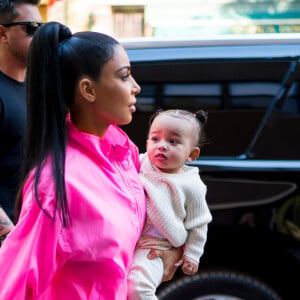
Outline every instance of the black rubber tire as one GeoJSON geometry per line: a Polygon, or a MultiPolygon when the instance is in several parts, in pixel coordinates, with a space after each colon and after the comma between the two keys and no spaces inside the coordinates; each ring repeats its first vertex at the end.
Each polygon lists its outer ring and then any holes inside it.
{"type": "Polygon", "coordinates": [[[185,276],[174,281],[167,285],[162,289],[159,290],[158,297],[159,300],[283,300],[271,288],[257,280],[242,274],[227,271],[225,272],[206,272],[191,276],[185,276]]]}

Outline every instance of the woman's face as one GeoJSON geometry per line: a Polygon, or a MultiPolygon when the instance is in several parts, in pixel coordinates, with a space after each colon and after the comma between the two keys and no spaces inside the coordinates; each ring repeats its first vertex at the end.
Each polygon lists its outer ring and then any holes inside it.
{"type": "Polygon", "coordinates": [[[131,75],[131,69],[129,59],[126,52],[122,46],[116,45],[113,57],[103,67],[99,81],[95,83],[95,91],[96,93],[94,107],[97,119],[103,126],[107,126],[111,124],[124,125],[130,123],[132,119],[132,115],[136,109],[136,96],[140,91],[140,87],[131,75]]]}

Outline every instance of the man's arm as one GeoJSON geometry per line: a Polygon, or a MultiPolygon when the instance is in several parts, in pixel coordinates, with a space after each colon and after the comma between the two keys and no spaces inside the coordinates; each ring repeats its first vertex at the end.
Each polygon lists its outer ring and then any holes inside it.
{"type": "Polygon", "coordinates": [[[5,212],[2,208],[1,206],[0,209],[0,247],[7,234],[14,228],[14,224],[13,223],[5,212]]]}

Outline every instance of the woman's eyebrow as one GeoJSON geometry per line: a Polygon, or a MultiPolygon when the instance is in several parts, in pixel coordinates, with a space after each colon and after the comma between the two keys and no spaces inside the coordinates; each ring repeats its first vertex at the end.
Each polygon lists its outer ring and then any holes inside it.
{"type": "Polygon", "coordinates": [[[122,67],[116,70],[116,72],[122,71],[122,70],[126,69],[130,71],[131,71],[131,66],[122,66],[122,67]]]}

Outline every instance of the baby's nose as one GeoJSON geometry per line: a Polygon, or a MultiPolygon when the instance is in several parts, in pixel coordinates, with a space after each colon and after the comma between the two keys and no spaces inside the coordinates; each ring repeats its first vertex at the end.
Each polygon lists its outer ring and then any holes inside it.
{"type": "Polygon", "coordinates": [[[166,150],[167,148],[167,143],[165,141],[161,141],[159,144],[159,149],[161,149],[166,150]]]}

